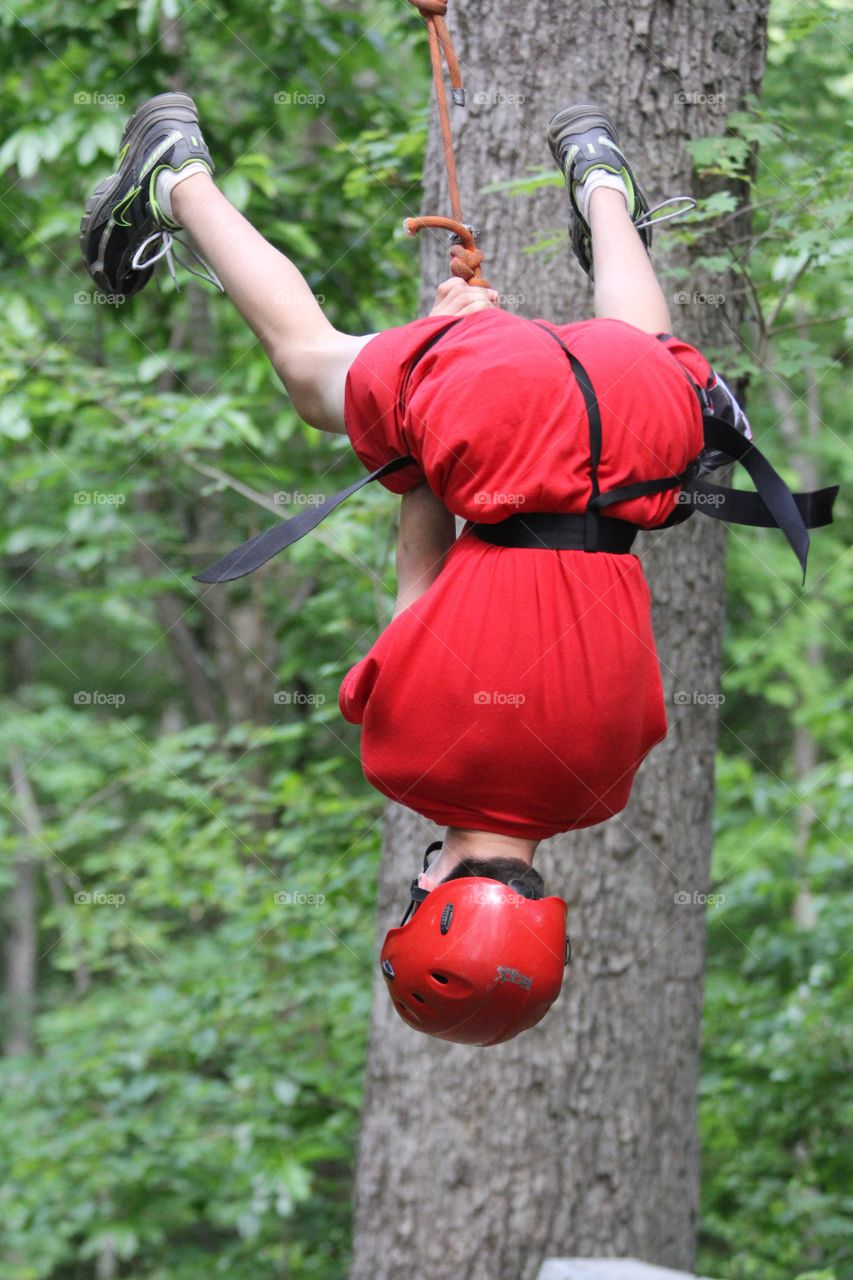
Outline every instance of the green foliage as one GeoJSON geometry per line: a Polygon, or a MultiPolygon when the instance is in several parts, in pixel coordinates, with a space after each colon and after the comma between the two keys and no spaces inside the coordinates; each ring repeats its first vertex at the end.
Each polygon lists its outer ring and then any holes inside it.
{"type": "Polygon", "coordinates": [[[215,477],[220,474],[263,495],[327,492],[361,473],[344,440],[321,438],[300,423],[261,350],[232,309],[194,285],[153,287],[120,308],[96,301],[79,259],[76,235],[84,199],[112,161],[127,113],[146,96],[183,81],[197,99],[224,191],[299,265],[341,329],[367,333],[414,314],[418,250],[402,234],[402,217],[418,210],[428,59],[415,12],[386,6],[128,4],[72,2],[59,7],[20,2],[0,15],[4,56],[0,300],[0,434],[3,562],[0,894],[9,892],[23,856],[38,867],[39,943],[36,1053],[0,1063],[0,1263],[3,1280],[69,1280],[107,1274],[143,1280],[340,1277],[348,1259],[351,1178],[373,970],[375,886],[382,804],[360,775],[357,731],[339,720],[336,687],[391,612],[394,498],[378,492],[338,513],[334,528],[270,573],[230,589],[196,589],[191,574],[273,518],[215,477]],[[25,837],[26,795],[8,790],[15,760],[25,772],[41,829],[25,837]],[[324,97],[322,111],[294,99],[324,97]]]}
{"type": "Polygon", "coordinates": [[[750,179],[754,245],[748,258],[734,235],[721,260],[699,259],[707,273],[735,271],[749,304],[738,351],[720,353],[721,368],[749,382],[748,411],[757,440],[798,488],[842,481],[835,525],[813,535],[806,589],[795,582],[787,547],[771,531],[730,531],[721,744],[718,762],[714,889],[725,901],[710,913],[701,1108],[703,1200],[698,1271],[725,1280],[849,1280],[853,1273],[853,1163],[850,1156],[851,976],[847,953],[851,923],[851,770],[849,758],[849,708],[853,689],[845,631],[849,624],[850,365],[850,151],[844,146],[842,122],[849,82],[850,9],[834,2],[803,5],[775,0],[762,104],[727,119],[727,137],[705,139],[692,150],[697,166],[744,180],[746,159],[760,142],[754,178],[750,179]]]}
{"type": "Polygon", "coordinates": [[[848,1276],[853,1240],[849,1127],[853,1114],[848,1086],[853,1039],[847,1014],[853,994],[850,967],[845,958],[853,919],[850,859],[837,833],[851,828],[853,803],[841,777],[808,778],[796,789],[742,756],[721,759],[717,783],[723,796],[715,852],[715,892],[725,900],[709,913],[709,968],[704,1026],[704,1069],[701,1088],[701,1128],[704,1150],[701,1274],[742,1279],[798,1276],[810,1262],[836,1265],[826,1273],[837,1280],[848,1276]],[[789,815],[798,793],[819,817],[809,842],[807,867],[799,863],[789,815]]]}
{"type": "MultiPolygon", "coordinates": [[[[375,859],[371,801],[353,802],[349,771],[337,760],[298,764],[305,737],[288,725],[233,729],[222,738],[208,724],[161,737],[152,749],[131,717],[110,721],[44,700],[38,711],[18,716],[14,740],[32,760],[44,755],[38,783],[45,825],[34,851],[48,872],[70,881],[73,893],[44,904],[42,944],[52,972],[39,1022],[39,1057],[7,1060],[0,1069],[0,1088],[16,1105],[0,1110],[0,1209],[5,1235],[4,1277],[76,1275],[75,1263],[112,1254],[135,1276],[194,1277],[212,1254],[218,1273],[230,1275],[328,1275],[347,1246],[347,1206],[338,1189],[350,1158],[371,993],[375,859]]],[[[1,832],[7,849],[15,840],[8,820],[1,832]]],[[[8,751],[12,730],[7,726],[0,739],[8,751]]]]}

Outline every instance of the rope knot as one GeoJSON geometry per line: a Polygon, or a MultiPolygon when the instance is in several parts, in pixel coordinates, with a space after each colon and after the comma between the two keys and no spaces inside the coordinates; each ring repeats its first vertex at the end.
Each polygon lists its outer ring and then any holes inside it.
{"type": "Polygon", "coordinates": [[[454,244],[450,249],[452,274],[465,280],[470,283],[485,284],[483,280],[479,278],[479,269],[484,259],[484,253],[478,248],[466,248],[462,245],[454,244]]]}

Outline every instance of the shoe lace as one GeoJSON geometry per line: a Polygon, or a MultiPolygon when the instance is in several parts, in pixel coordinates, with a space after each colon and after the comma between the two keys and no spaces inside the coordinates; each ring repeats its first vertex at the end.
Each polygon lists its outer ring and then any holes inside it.
{"type": "Polygon", "coordinates": [[[176,263],[189,273],[212,284],[224,293],[225,289],[212,267],[197,251],[191,244],[164,228],[158,228],[140,243],[131,260],[132,270],[140,270],[152,267],[164,257],[176,290],[180,290],[175,269],[176,263]],[[182,258],[175,250],[178,245],[187,250],[203,269],[199,271],[182,258]],[[146,255],[146,249],[159,244],[155,251],[146,255]]]}
{"type": "Polygon", "coordinates": [[[686,214],[696,207],[696,201],[686,196],[673,196],[648,209],[641,219],[634,224],[637,229],[641,229],[655,226],[686,214]],[[682,204],[686,207],[675,209],[661,217],[653,217],[658,211],[671,205],[682,204]]]}

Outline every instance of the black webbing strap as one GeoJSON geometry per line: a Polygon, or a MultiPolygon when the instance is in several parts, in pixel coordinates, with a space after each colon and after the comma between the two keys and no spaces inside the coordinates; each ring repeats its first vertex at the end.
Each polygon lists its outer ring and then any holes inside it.
{"type": "MultiPolygon", "coordinates": [[[[584,397],[589,423],[592,493],[586,510],[587,536],[583,545],[586,550],[596,550],[595,527],[600,527],[598,512],[618,503],[680,487],[679,505],[662,527],[669,527],[682,522],[696,511],[715,519],[763,527],[778,527],[784,533],[800,564],[805,579],[809,542],[808,528],[822,526],[831,522],[833,504],[838,492],[838,485],[808,493],[792,494],[785,482],[753,442],[748,440],[729,423],[720,418],[703,415],[704,447],[719,450],[745,467],[756,487],[757,493],[748,493],[710,484],[696,478],[690,466],[681,474],[625,485],[601,495],[597,476],[602,446],[601,420],[596,396],[589,376],[557,334],[543,324],[537,324],[560,345],[567,356],[584,397]]],[[[702,404],[702,396],[699,388],[687,371],[683,369],[702,404]]]]}
{"type": "MultiPolygon", "coordinates": [[[[601,494],[594,501],[596,510],[682,485],[676,509],[657,529],[667,529],[688,519],[695,511],[723,521],[757,527],[777,527],[785,533],[805,573],[809,529],[832,523],[832,507],[840,487],[836,485],[810,492],[791,493],[764,456],[731,425],[718,419],[707,419],[706,440],[714,447],[725,447],[727,454],[737,447],[728,435],[731,431],[745,448],[740,460],[749,471],[759,492],[744,492],[694,479],[689,469],[680,475],[638,482],[601,494]]],[[[470,524],[467,529],[483,540],[496,545],[529,548],[584,550],[588,516],[557,513],[533,513],[513,516],[494,525],[470,524]]],[[[628,553],[639,528],[630,522],[601,516],[598,522],[598,552],[628,553]]]]}
{"type": "MultiPolygon", "coordinates": [[[[807,529],[831,524],[833,504],[840,488],[836,485],[810,492],[793,493],[758,448],[722,419],[705,418],[705,445],[720,449],[747,468],[758,492],[745,492],[695,479],[690,468],[678,475],[629,484],[596,496],[589,504],[597,512],[619,503],[682,486],[677,506],[667,521],[655,527],[662,530],[683,522],[696,512],[730,523],[781,529],[795,552],[805,576],[809,539],[807,529]]],[[[471,531],[484,540],[502,546],[585,550],[584,530],[589,515],[537,513],[512,517],[495,525],[470,525],[471,531]]],[[[599,538],[598,550],[619,553],[628,552],[639,527],[627,521],[602,517],[598,520],[599,538]],[[619,527],[629,531],[630,537],[618,535],[619,527]]]]}
{"type": "MultiPolygon", "coordinates": [[[[369,482],[380,479],[416,461],[411,455],[393,459],[347,488],[332,495],[316,505],[313,511],[306,511],[288,520],[275,525],[237,547],[200,574],[195,575],[195,580],[206,583],[219,583],[234,580],[252,573],[273,557],[312,531],[341,503],[369,482]]],[[[414,369],[426,353],[460,321],[454,319],[450,324],[431,335],[410,363],[400,395],[403,402],[414,369]]]]}
{"type": "Polygon", "coordinates": [[[589,503],[590,508],[599,511],[615,504],[641,497],[653,495],[689,483],[690,469],[680,473],[656,479],[634,482],[592,497],[589,503]]]}
{"type": "MultiPolygon", "coordinates": [[[[763,501],[760,494],[736,490],[698,480],[689,484],[679,499],[679,505],[692,506],[710,516],[731,523],[756,527],[779,527],[771,512],[763,501]]],[[[807,530],[832,524],[832,507],[839,490],[838,484],[818,490],[790,494],[807,530]]]]}
{"type": "MultiPolygon", "coordinates": [[[[517,514],[493,524],[469,523],[463,531],[473,533],[482,540],[497,546],[521,548],[575,550],[587,550],[589,520],[587,515],[537,512],[523,515],[517,514]]],[[[597,535],[596,551],[617,554],[630,553],[638,527],[626,521],[602,517],[596,521],[597,535]]]]}
{"type": "MultiPolygon", "coordinates": [[[[501,546],[628,553],[639,526],[599,514],[614,504],[680,487],[678,505],[666,521],[655,527],[665,529],[683,522],[696,511],[715,519],[751,526],[781,528],[793,549],[805,576],[809,541],[807,529],[831,524],[833,504],[840,488],[836,485],[810,492],[792,493],[761,451],[724,419],[703,416],[705,447],[718,449],[745,467],[758,492],[743,492],[696,479],[692,465],[680,474],[630,484],[601,494],[597,474],[602,452],[602,427],[597,397],[586,370],[555,332],[536,322],[565,352],[585,402],[589,429],[591,496],[585,514],[547,513],[517,514],[495,524],[468,523],[467,529],[483,540],[501,546]]],[[[194,578],[203,583],[220,583],[246,576],[317,527],[334,509],[363,486],[417,462],[410,454],[394,459],[295,517],[278,523],[239,546],[194,578]]],[[[426,343],[425,351],[450,330],[446,329],[426,343]]]]}
{"type": "Polygon", "coordinates": [[[758,492],[749,493],[711,484],[691,477],[684,486],[684,497],[691,508],[715,519],[761,527],[778,527],[784,533],[800,564],[805,581],[809,543],[808,528],[831,524],[833,504],[839,490],[837,485],[816,491],[794,494],[755,444],[747,439],[730,424],[719,418],[704,418],[705,447],[719,449],[745,467],[758,492]]]}
{"type": "Polygon", "coordinates": [[[597,510],[593,504],[600,495],[598,472],[602,450],[602,426],[598,400],[587,371],[558,335],[545,325],[533,322],[556,341],[567,357],[584,400],[588,423],[590,458],[590,477],[592,497],[585,516],[585,533],[582,549],[593,552],[599,549],[598,544],[600,523],[597,510]]]}
{"type": "Polygon", "coordinates": [[[379,479],[415,462],[412,456],[406,455],[392,460],[347,487],[288,520],[280,522],[240,545],[207,569],[195,576],[195,580],[205,583],[220,583],[234,580],[252,573],[281,551],[312,531],[341,503],[369,482],[379,479]]]}

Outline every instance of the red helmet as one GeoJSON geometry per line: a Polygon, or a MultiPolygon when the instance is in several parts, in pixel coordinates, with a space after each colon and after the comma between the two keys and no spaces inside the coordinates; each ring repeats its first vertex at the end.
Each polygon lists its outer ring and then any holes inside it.
{"type": "Polygon", "coordinates": [[[444,881],[429,893],[412,881],[412,901],[400,927],[388,930],[379,959],[395,1009],[410,1027],[448,1041],[486,1046],[505,1042],[539,1022],[560,993],[571,949],[566,932],[567,902],[555,896],[536,900],[524,896],[523,887],[479,876],[444,881]],[[406,921],[414,905],[414,915],[406,921]]]}

